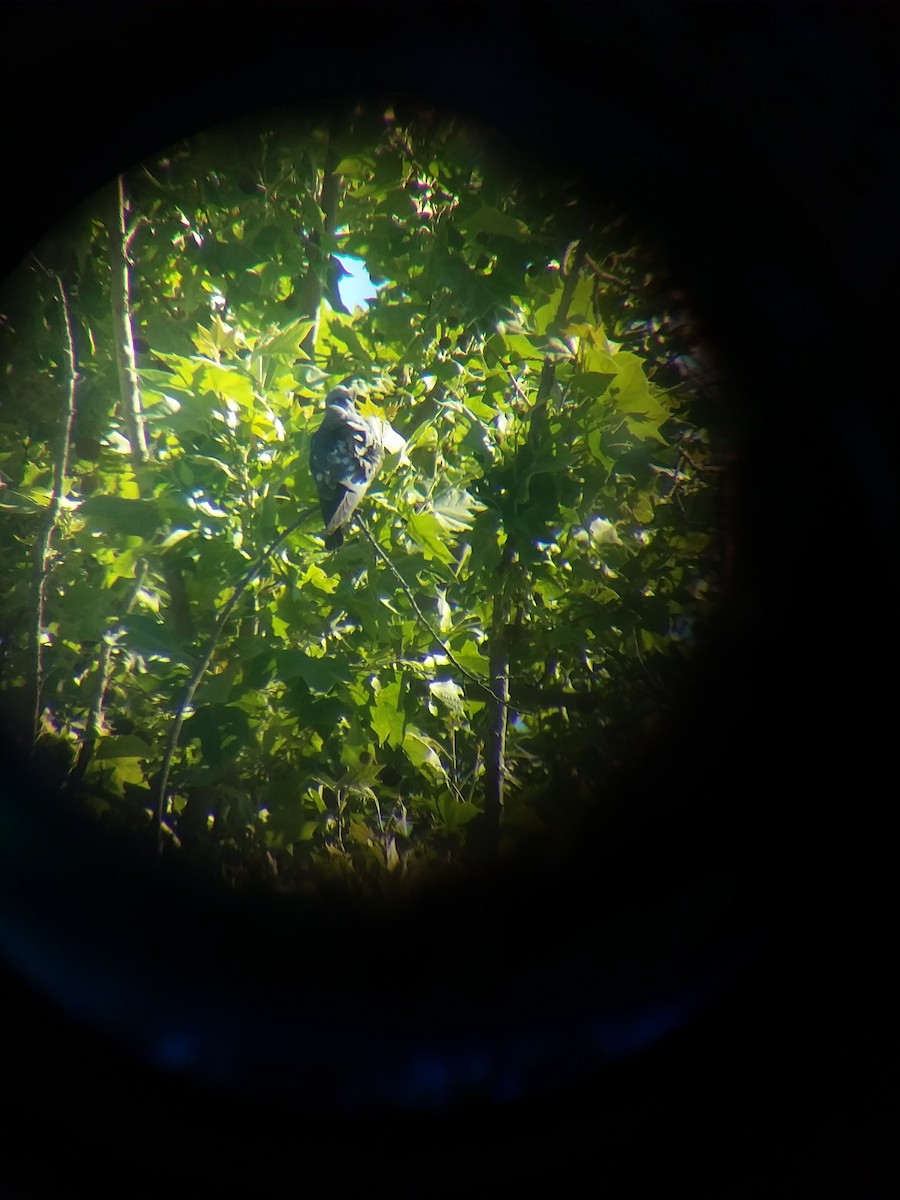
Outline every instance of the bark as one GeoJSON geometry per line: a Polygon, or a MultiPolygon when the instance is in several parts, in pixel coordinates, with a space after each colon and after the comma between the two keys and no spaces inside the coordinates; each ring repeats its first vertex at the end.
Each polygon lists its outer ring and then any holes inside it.
{"type": "MultiPolygon", "coordinates": [[[[510,705],[510,669],[507,634],[512,625],[516,600],[526,598],[514,595],[511,576],[518,558],[517,538],[514,531],[508,529],[500,567],[502,582],[494,602],[490,639],[490,665],[492,697],[486,706],[487,726],[485,761],[485,822],[482,848],[490,857],[498,854],[507,775],[506,742],[510,705]]],[[[545,431],[549,401],[555,380],[554,362],[548,358],[543,363],[536,399],[530,415],[528,435],[520,455],[520,478],[527,480],[529,466],[536,456],[545,431]]],[[[564,325],[584,259],[584,249],[574,246],[555,321],[558,328],[564,325]]]]}
{"type": "MultiPolygon", "coordinates": [[[[324,258],[324,253],[320,261],[310,264],[304,288],[304,305],[315,322],[300,344],[300,350],[313,360],[319,329],[319,313],[325,289],[324,276],[331,263],[330,252],[324,258]]],[[[327,248],[337,226],[340,200],[340,178],[333,172],[334,160],[333,148],[329,142],[325,157],[322,184],[319,199],[319,206],[322,212],[324,236],[327,248]]]]}
{"type": "Polygon", "coordinates": [[[68,296],[61,277],[57,275],[50,275],[55,281],[62,315],[64,356],[66,381],[58,444],[54,458],[54,470],[50,501],[35,547],[31,682],[32,698],[30,718],[33,745],[40,734],[43,709],[43,652],[42,641],[45,624],[47,584],[52,565],[52,542],[58,526],[68,469],[76,407],[76,397],[78,376],[68,296]]]}
{"type": "MultiPolygon", "coordinates": [[[[127,230],[124,182],[120,176],[110,194],[107,216],[110,269],[110,292],[116,364],[119,382],[122,419],[129,442],[132,467],[140,494],[146,496],[148,489],[146,465],[149,458],[149,446],[143,412],[133,336],[130,243],[133,235],[127,230]]],[[[169,602],[165,615],[167,623],[183,642],[190,644],[197,640],[182,571],[163,557],[160,567],[169,595],[169,602]]]]}
{"type": "Polygon", "coordinates": [[[119,380],[122,414],[127,436],[130,442],[132,464],[139,488],[142,489],[144,472],[143,467],[148,458],[149,450],[143,416],[136,362],[131,314],[131,282],[128,252],[129,237],[126,229],[124,183],[120,176],[110,194],[107,222],[111,276],[110,288],[116,363],[119,380]]]}

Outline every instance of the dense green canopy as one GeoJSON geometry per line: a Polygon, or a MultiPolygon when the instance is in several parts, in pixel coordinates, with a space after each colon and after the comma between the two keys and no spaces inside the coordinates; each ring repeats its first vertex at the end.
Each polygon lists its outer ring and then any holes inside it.
{"type": "Polygon", "coordinates": [[[716,468],[705,427],[709,398],[681,298],[621,215],[588,201],[572,184],[509,166],[486,135],[443,116],[369,106],[326,118],[280,119],[203,136],[140,165],[39,247],[2,294],[0,427],[3,683],[8,709],[21,717],[21,738],[54,749],[59,787],[114,826],[149,831],[234,879],[277,876],[290,884],[318,866],[374,874],[521,844],[572,829],[606,778],[677,695],[677,681],[716,589],[716,468]],[[340,383],[354,387],[362,411],[390,423],[406,445],[387,459],[341,549],[326,554],[307,455],[327,391],[340,383]],[[364,263],[378,297],[350,312],[341,300],[341,257],[364,263]]]}

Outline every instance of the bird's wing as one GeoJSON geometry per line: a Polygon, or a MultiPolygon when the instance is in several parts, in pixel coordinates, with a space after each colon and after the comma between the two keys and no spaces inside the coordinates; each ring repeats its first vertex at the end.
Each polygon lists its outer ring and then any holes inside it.
{"type": "Polygon", "coordinates": [[[312,472],[319,491],[326,536],[332,534],[348,521],[383,460],[383,449],[376,431],[368,420],[353,410],[328,408],[322,423],[311,439],[310,457],[312,472]]]}

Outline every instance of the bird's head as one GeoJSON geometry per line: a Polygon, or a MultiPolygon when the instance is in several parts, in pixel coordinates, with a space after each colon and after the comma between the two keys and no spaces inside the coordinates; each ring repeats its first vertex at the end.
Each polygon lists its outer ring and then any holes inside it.
{"type": "Polygon", "coordinates": [[[326,416],[330,415],[342,420],[347,414],[356,414],[357,410],[352,394],[345,388],[339,387],[333,389],[328,393],[325,403],[326,416]]]}

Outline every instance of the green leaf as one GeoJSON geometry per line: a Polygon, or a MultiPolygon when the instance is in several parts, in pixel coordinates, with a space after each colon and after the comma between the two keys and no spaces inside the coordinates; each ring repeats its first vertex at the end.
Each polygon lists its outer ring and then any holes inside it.
{"type": "Polygon", "coordinates": [[[460,223],[459,227],[462,233],[470,237],[474,237],[482,233],[511,238],[520,242],[528,242],[534,240],[533,236],[527,225],[518,218],[487,205],[482,205],[477,211],[460,223]]]}
{"type": "Polygon", "coordinates": [[[249,377],[242,370],[213,363],[205,364],[200,379],[200,385],[202,389],[214,392],[227,398],[242,407],[252,407],[256,400],[253,385],[249,377]]]}
{"type": "Polygon", "coordinates": [[[248,716],[242,709],[234,705],[215,704],[198,708],[184,723],[185,742],[195,738],[199,739],[205,761],[213,767],[233,758],[242,747],[251,743],[253,739],[248,716]]]}
{"type": "Polygon", "coordinates": [[[616,409],[625,415],[629,429],[636,436],[643,438],[653,438],[661,442],[665,440],[659,434],[659,428],[669,415],[658,398],[652,393],[640,358],[631,352],[621,351],[614,358],[619,369],[613,396],[616,409]]]}
{"type": "Polygon", "coordinates": [[[26,514],[31,514],[42,511],[47,508],[50,502],[50,492],[45,489],[31,488],[27,493],[6,487],[0,489],[0,509],[15,511],[26,514]]]}
{"type": "Polygon", "coordinates": [[[314,326],[314,319],[302,318],[292,322],[280,330],[259,338],[254,349],[251,361],[257,357],[281,359],[293,359],[298,355],[300,345],[314,326]]]}
{"type": "Polygon", "coordinates": [[[469,394],[466,398],[465,402],[465,406],[478,420],[486,423],[492,421],[497,415],[497,409],[486,404],[476,395],[469,394]]]}
{"type": "Polygon", "coordinates": [[[436,559],[447,565],[454,563],[454,556],[444,541],[445,533],[444,527],[434,514],[425,512],[411,514],[407,522],[407,529],[410,535],[419,546],[426,560],[436,559]]]}
{"type": "Polygon", "coordinates": [[[94,752],[94,759],[103,761],[121,758],[148,759],[153,755],[153,748],[143,739],[136,735],[102,737],[96,744],[94,752]]]}
{"type": "Polygon", "coordinates": [[[607,373],[596,371],[576,371],[571,379],[574,390],[578,393],[587,395],[593,398],[599,398],[607,393],[611,383],[618,378],[617,374],[611,372],[607,373]]]}
{"type": "Polygon", "coordinates": [[[192,454],[185,457],[185,461],[192,465],[209,466],[222,473],[231,481],[237,481],[237,477],[233,470],[225,463],[219,459],[208,455],[196,454],[192,454]]]}
{"type": "Polygon", "coordinates": [[[351,180],[367,180],[371,179],[375,169],[375,159],[370,156],[359,155],[345,158],[340,161],[334,169],[335,173],[351,180]]]}
{"type": "Polygon", "coordinates": [[[366,366],[371,363],[371,354],[363,344],[356,332],[350,324],[333,315],[329,323],[329,333],[331,337],[341,343],[354,357],[360,366],[366,366]]]}
{"type": "Polygon", "coordinates": [[[160,544],[161,549],[165,550],[175,546],[184,540],[196,534],[196,530],[188,529],[174,529],[160,544]]]}
{"type": "Polygon", "coordinates": [[[459,532],[472,528],[474,521],[474,514],[485,509],[484,505],[464,489],[447,489],[439,493],[432,502],[433,511],[444,528],[451,532],[459,532]]]}
{"type": "Polygon", "coordinates": [[[132,652],[148,659],[158,658],[163,660],[185,664],[192,664],[193,660],[186,652],[179,638],[153,616],[141,613],[131,613],[121,618],[120,624],[125,632],[125,646],[132,652]]]}
{"type": "Polygon", "coordinates": [[[543,353],[525,334],[517,333],[508,333],[501,336],[506,347],[512,356],[520,360],[543,360],[543,353]]]}
{"type": "Polygon", "coordinates": [[[163,523],[154,501],[139,499],[127,499],[117,496],[100,494],[91,496],[80,505],[79,514],[85,521],[87,527],[94,532],[150,538],[163,523]]]}
{"type": "Polygon", "coordinates": [[[298,587],[308,584],[312,587],[326,594],[333,594],[341,582],[337,576],[330,575],[317,565],[311,564],[303,574],[298,577],[298,587]]]}
{"type": "Polygon", "coordinates": [[[104,582],[105,587],[112,587],[117,580],[122,578],[129,579],[135,578],[135,564],[139,551],[133,547],[119,554],[114,556],[106,566],[104,582]]]}
{"type": "Polygon", "coordinates": [[[532,324],[537,335],[544,335],[556,317],[558,311],[563,289],[563,285],[561,281],[545,302],[535,309],[532,315],[532,324]]]}
{"type": "Polygon", "coordinates": [[[432,696],[439,701],[455,716],[463,716],[463,702],[464,694],[462,688],[451,680],[438,680],[429,683],[429,690],[432,696]]]}
{"type": "Polygon", "coordinates": [[[428,776],[446,777],[446,773],[440,759],[438,743],[423,733],[414,726],[408,724],[402,742],[402,748],[412,765],[428,776]]]}
{"type": "Polygon", "coordinates": [[[593,298],[595,283],[593,275],[588,272],[582,272],[579,276],[569,306],[567,321],[569,325],[577,321],[593,323],[593,298]]]}
{"type": "Polygon", "coordinates": [[[479,807],[467,801],[461,801],[445,792],[438,796],[435,802],[435,808],[445,828],[449,830],[456,830],[463,827],[480,813],[479,807]]]}
{"type": "Polygon", "coordinates": [[[490,670],[489,661],[479,651],[474,641],[470,640],[459,646],[452,644],[454,657],[462,667],[477,678],[487,679],[490,670]]]}
{"type": "Polygon", "coordinates": [[[623,360],[621,360],[619,355],[614,355],[593,345],[584,345],[579,360],[581,370],[585,373],[590,374],[596,373],[618,375],[622,367],[623,360]]]}
{"type": "Polygon", "coordinates": [[[146,775],[140,758],[130,757],[122,757],[115,759],[111,773],[113,781],[118,787],[120,791],[125,792],[131,787],[137,787],[143,791],[146,780],[146,775]]]}
{"type": "Polygon", "coordinates": [[[621,545],[622,543],[614,524],[605,518],[598,517],[591,520],[588,530],[592,541],[597,545],[621,545]]]}
{"type": "Polygon", "coordinates": [[[401,685],[400,681],[381,687],[372,706],[371,726],[381,745],[386,743],[392,747],[398,747],[403,742],[405,715],[400,704],[401,685]]]}
{"type": "Polygon", "coordinates": [[[280,678],[285,680],[302,679],[313,693],[328,694],[338,685],[346,684],[352,680],[353,676],[347,665],[333,657],[313,657],[300,650],[291,649],[280,652],[278,656],[278,669],[280,678]]]}

